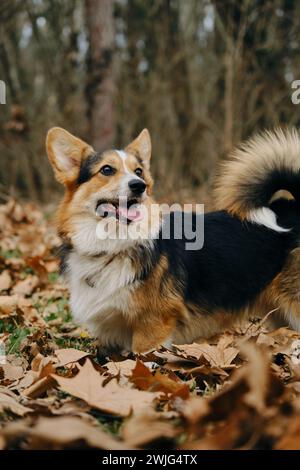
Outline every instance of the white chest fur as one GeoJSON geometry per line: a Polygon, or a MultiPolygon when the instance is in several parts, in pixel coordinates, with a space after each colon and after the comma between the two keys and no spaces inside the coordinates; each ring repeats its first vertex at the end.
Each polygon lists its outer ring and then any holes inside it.
{"type": "Polygon", "coordinates": [[[127,322],[132,314],[132,308],[130,308],[130,300],[132,291],[137,287],[138,281],[134,280],[136,274],[131,259],[125,256],[120,256],[104,255],[97,257],[92,257],[82,256],[75,252],[71,252],[68,261],[68,278],[71,296],[70,302],[73,316],[76,321],[87,325],[92,334],[98,337],[103,344],[115,343],[120,342],[120,335],[124,338],[126,344],[129,340],[130,333],[125,331],[127,322]]]}

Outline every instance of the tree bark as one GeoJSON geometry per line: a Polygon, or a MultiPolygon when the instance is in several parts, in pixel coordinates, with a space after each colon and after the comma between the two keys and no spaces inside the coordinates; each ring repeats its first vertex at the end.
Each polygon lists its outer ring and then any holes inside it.
{"type": "Polygon", "coordinates": [[[114,16],[114,0],[85,0],[85,12],[89,43],[89,49],[87,66],[88,72],[86,91],[88,109],[87,110],[90,142],[99,151],[109,148],[112,144],[115,136],[116,119],[115,118],[115,105],[114,101],[115,95],[115,39],[114,16]]]}

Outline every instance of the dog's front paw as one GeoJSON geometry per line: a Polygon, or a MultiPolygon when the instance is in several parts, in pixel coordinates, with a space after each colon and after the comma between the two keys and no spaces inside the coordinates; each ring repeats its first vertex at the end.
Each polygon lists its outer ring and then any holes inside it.
{"type": "Polygon", "coordinates": [[[110,360],[122,360],[122,358],[134,358],[134,354],[129,350],[114,346],[98,346],[97,351],[97,358],[100,363],[104,363],[110,360]]]}

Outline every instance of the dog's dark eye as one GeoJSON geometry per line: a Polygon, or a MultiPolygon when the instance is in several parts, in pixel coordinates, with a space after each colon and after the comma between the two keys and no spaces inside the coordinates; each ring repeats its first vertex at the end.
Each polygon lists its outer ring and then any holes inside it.
{"type": "Polygon", "coordinates": [[[137,168],[135,171],[135,174],[139,177],[141,177],[143,173],[143,170],[141,168],[137,168]]]}
{"type": "Polygon", "coordinates": [[[115,174],[116,171],[115,168],[114,168],[109,165],[105,165],[100,169],[100,173],[101,173],[106,176],[110,176],[114,174],[115,174]]]}

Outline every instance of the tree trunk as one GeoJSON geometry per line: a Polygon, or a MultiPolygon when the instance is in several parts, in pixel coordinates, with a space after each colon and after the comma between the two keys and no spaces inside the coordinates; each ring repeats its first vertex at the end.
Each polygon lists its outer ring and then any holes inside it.
{"type": "Polygon", "coordinates": [[[115,136],[115,128],[116,124],[115,115],[115,105],[114,101],[115,93],[115,47],[114,8],[114,0],[85,0],[85,10],[86,20],[89,42],[89,50],[87,67],[88,69],[88,75],[86,88],[88,121],[89,125],[89,135],[90,141],[95,148],[99,151],[109,148],[112,144],[115,136]]]}

